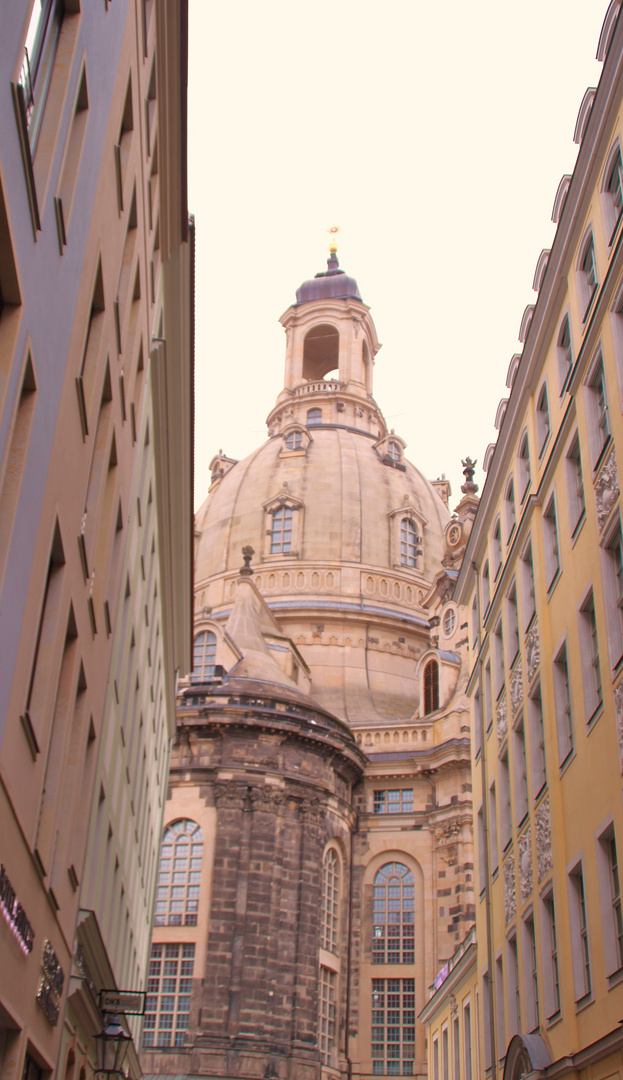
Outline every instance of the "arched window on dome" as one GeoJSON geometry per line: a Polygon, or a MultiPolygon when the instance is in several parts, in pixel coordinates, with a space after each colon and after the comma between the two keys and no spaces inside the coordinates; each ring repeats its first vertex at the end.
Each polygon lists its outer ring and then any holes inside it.
{"type": "Polygon", "coordinates": [[[292,528],[293,512],[291,508],[287,506],[283,506],[276,510],[273,515],[271,534],[270,554],[289,553],[292,549],[292,528]]]}
{"type": "Polygon", "coordinates": [[[307,426],[311,426],[316,425],[322,423],[322,410],[319,408],[312,408],[307,411],[307,426]]]}
{"type": "Polygon", "coordinates": [[[203,838],[201,829],[196,822],[182,818],[165,829],[160,851],[154,918],[154,926],[196,926],[197,922],[201,868],[203,853],[203,838]]]}
{"type": "Polygon", "coordinates": [[[216,647],[216,635],[210,631],[203,631],[195,637],[193,645],[193,668],[191,676],[191,682],[201,682],[215,675],[216,647]]]}
{"type": "Polygon", "coordinates": [[[431,659],[426,665],[424,671],[424,715],[428,715],[439,708],[439,666],[437,660],[431,659]]]}
{"type": "Polygon", "coordinates": [[[373,964],[414,964],[414,880],[412,872],[404,865],[398,862],[385,864],[375,875],[373,890],[373,929],[372,960],[373,964]]]}
{"type": "Polygon", "coordinates": [[[324,857],[323,866],[321,912],[321,947],[330,952],[338,954],[339,891],[340,866],[338,855],[334,848],[329,848],[324,857]]]}
{"type": "Polygon", "coordinates": [[[295,430],[286,435],[285,440],[285,445],[287,450],[293,450],[301,448],[303,440],[303,434],[300,430],[295,430]]]}
{"type": "Polygon", "coordinates": [[[411,518],[406,517],[401,520],[400,549],[401,564],[404,566],[413,567],[417,567],[417,533],[416,526],[411,518]]]}

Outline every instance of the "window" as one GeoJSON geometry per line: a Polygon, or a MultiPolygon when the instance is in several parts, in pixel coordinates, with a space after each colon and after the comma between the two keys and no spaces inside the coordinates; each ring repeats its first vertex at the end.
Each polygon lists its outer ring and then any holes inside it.
{"type": "Polygon", "coordinates": [[[488,734],[492,727],[493,723],[492,693],[491,686],[491,669],[489,661],[485,666],[484,673],[484,698],[485,716],[486,732],[488,734]]]}
{"type": "Polygon", "coordinates": [[[436,660],[432,659],[426,665],[424,671],[424,715],[428,715],[439,708],[439,666],[436,660]]]}
{"type": "Polygon", "coordinates": [[[623,916],[616,841],[612,822],[597,838],[597,866],[601,908],[603,941],[606,975],[611,976],[623,969],[623,916]]]}
{"type": "Polygon", "coordinates": [[[526,431],[523,436],[520,443],[517,462],[518,466],[519,489],[520,501],[523,503],[530,486],[531,476],[528,435],[526,431]]]}
{"type": "Polygon", "coordinates": [[[393,461],[400,461],[401,456],[400,447],[396,442],[390,441],[387,445],[387,456],[393,461]]]}
{"type": "Polygon", "coordinates": [[[602,560],[604,575],[604,598],[608,636],[608,642],[611,668],[617,667],[623,655],[623,539],[620,521],[617,521],[615,529],[610,535],[604,548],[602,560]]]}
{"type": "Polygon", "coordinates": [[[193,943],[162,944],[152,944],[149,963],[142,1042],[143,1048],[154,1047],[184,1047],[189,1018],[195,947],[193,943]]]}
{"type": "Polygon", "coordinates": [[[292,524],[293,512],[290,507],[284,506],[276,510],[273,515],[270,550],[270,554],[287,553],[291,551],[292,541],[292,524]]]}
{"type": "Polygon", "coordinates": [[[203,847],[202,831],[195,822],[183,818],[165,829],[161,846],[157,880],[154,925],[197,926],[197,918],[203,847]]]}
{"type": "Polygon", "coordinates": [[[410,813],[413,812],[413,789],[401,789],[397,790],[374,790],[374,814],[410,813]]]}
{"type": "Polygon", "coordinates": [[[545,562],[547,586],[550,590],[557,579],[560,572],[560,559],[555,499],[552,495],[543,514],[543,532],[545,555],[545,562]]]}
{"type": "Polygon", "coordinates": [[[378,963],[397,964],[414,962],[414,882],[413,875],[406,865],[398,863],[389,863],[382,867],[375,876],[373,890],[373,932],[372,963],[378,963]]]}
{"type": "Polygon", "coordinates": [[[456,629],[457,618],[455,609],[451,607],[444,612],[442,622],[443,632],[446,637],[451,637],[456,629]]]}
{"type": "Polygon", "coordinates": [[[522,594],[524,613],[524,630],[528,629],[536,613],[535,596],[535,589],[533,559],[531,542],[528,542],[522,553],[521,559],[522,587],[522,594]]]}
{"type": "Polygon", "coordinates": [[[475,691],[473,699],[474,706],[473,719],[473,738],[474,758],[477,758],[481,751],[483,739],[482,724],[482,711],[480,685],[477,685],[475,691]]]}
{"type": "Polygon", "coordinates": [[[507,638],[509,666],[511,669],[514,664],[519,652],[519,627],[517,601],[517,592],[514,578],[507,593],[507,623],[508,633],[507,638]]]}
{"type": "Polygon", "coordinates": [[[490,585],[489,564],[487,561],[483,568],[481,578],[482,602],[482,611],[486,614],[490,601],[490,585]]]}
{"type": "Polygon", "coordinates": [[[498,841],[497,818],[496,793],[495,781],[493,781],[489,789],[489,849],[490,871],[492,875],[498,870],[498,841]]]}
{"type": "Polygon", "coordinates": [[[498,1059],[501,1060],[505,1057],[506,1044],[505,1031],[504,997],[503,959],[501,954],[496,957],[495,964],[495,1001],[496,1035],[497,1051],[498,1059]]]}
{"type": "Polygon", "coordinates": [[[479,634],[478,603],[477,595],[474,595],[471,608],[471,623],[472,645],[472,650],[476,651],[479,634]]]}
{"type": "Polygon", "coordinates": [[[35,0],[28,29],[24,50],[24,59],[19,79],[19,86],[23,100],[30,144],[34,153],[57,50],[64,10],[63,0],[35,0]]]}
{"type": "Polygon", "coordinates": [[[484,817],[484,808],[482,805],[478,808],[477,815],[477,830],[478,852],[478,882],[479,894],[482,896],[486,888],[487,882],[486,851],[486,833],[484,817]]]}
{"type": "Polygon", "coordinates": [[[520,826],[527,814],[528,808],[527,771],[525,740],[523,717],[520,717],[513,730],[513,763],[515,798],[515,809],[516,827],[520,826]]]}
{"type": "Polygon", "coordinates": [[[620,148],[617,147],[614,157],[610,162],[606,170],[604,207],[607,227],[610,231],[610,242],[611,244],[623,209],[623,167],[620,148]]]}
{"type": "Polygon", "coordinates": [[[566,472],[571,536],[575,535],[585,515],[585,498],[582,467],[579,438],[577,431],[566,454],[566,472]]]}
{"type": "Polygon", "coordinates": [[[458,1014],[453,1018],[452,1027],[452,1042],[453,1064],[453,1071],[452,1069],[453,1080],[460,1080],[460,1047],[459,1024],[459,1019],[458,1014]]]}
{"type": "Polygon", "coordinates": [[[449,1080],[449,1037],[447,1026],[442,1029],[442,1080],[449,1080]]]}
{"type": "Polygon", "coordinates": [[[511,838],[511,820],[510,787],[508,752],[507,745],[504,750],[499,759],[498,768],[498,781],[500,800],[500,829],[502,849],[505,850],[511,838]]]}
{"type": "Polygon", "coordinates": [[[502,564],[502,553],[501,526],[499,518],[495,522],[492,534],[492,560],[493,580],[497,580],[502,564]]]}
{"type": "Polygon", "coordinates": [[[549,1019],[557,1015],[561,1010],[560,980],[554,900],[553,890],[550,890],[541,900],[541,923],[542,945],[544,999],[545,1016],[549,1019]]]}
{"type": "Polygon", "coordinates": [[[531,1032],[538,1029],[539,1019],[539,993],[535,928],[533,916],[531,912],[523,921],[524,955],[524,995],[526,1007],[526,1022],[527,1030],[531,1032]]]}
{"type": "Polygon", "coordinates": [[[584,246],[578,264],[578,287],[580,308],[585,321],[598,288],[598,280],[593,237],[590,231],[584,246]]]}
{"type": "Polygon", "coordinates": [[[472,1040],[471,1017],[471,1007],[469,1003],[463,1007],[463,1039],[464,1061],[464,1076],[465,1080],[472,1080],[472,1040]]]}
{"type": "Polygon", "coordinates": [[[336,1044],[335,1038],[336,1026],[336,993],[337,973],[321,965],[320,969],[319,1004],[319,1047],[322,1061],[325,1066],[334,1064],[336,1044]]]}
{"type": "Polygon", "coordinates": [[[600,459],[603,449],[610,440],[610,425],[608,411],[607,395],[603,361],[600,353],[597,363],[593,367],[586,388],[589,436],[593,466],[596,467],[600,459]]]}
{"type": "Polygon", "coordinates": [[[337,853],[333,848],[329,848],[325,855],[323,863],[321,920],[321,947],[337,955],[338,947],[339,899],[339,885],[340,867],[337,853]]]}
{"type": "Polygon", "coordinates": [[[301,431],[293,431],[286,435],[285,440],[285,445],[287,450],[295,450],[302,447],[303,435],[301,431]]]}
{"type": "Polygon", "coordinates": [[[507,544],[509,544],[516,526],[516,510],[515,503],[514,482],[511,477],[507,485],[504,503],[505,517],[506,539],[507,544]]]}
{"type": "Polygon", "coordinates": [[[415,981],[412,977],[404,979],[372,979],[372,1043],[373,1075],[390,1076],[412,1076],[415,1056],[415,981]]]}
{"type": "Polygon", "coordinates": [[[517,939],[514,933],[507,941],[507,994],[509,1017],[509,1038],[521,1030],[521,1006],[519,972],[517,939]]]}
{"type": "Polygon", "coordinates": [[[417,563],[417,532],[414,522],[409,518],[404,518],[401,520],[400,533],[400,547],[401,563],[403,566],[416,567],[417,563]]]}
{"type": "Polygon", "coordinates": [[[308,410],[307,415],[307,426],[317,425],[322,423],[322,410],[319,408],[313,408],[308,410]]]}
{"type": "Polygon", "coordinates": [[[557,355],[559,376],[560,392],[562,393],[566,386],[571,371],[573,366],[573,356],[571,342],[570,323],[569,316],[565,315],[559,333],[557,344],[557,355]]]}
{"type": "Polygon", "coordinates": [[[433,1066],[432,1070],[433,1080],[440,1080],[439,1071],[439,1042],[438,1038],[434,1038],[433,1043],[433,1066]]]}
{"type": "Polygon", "coordinates": [[[575,995],[575,1000],[579,1002],[589,995],[592,990],[586,901],[582,863],[580,861],[569,875],[569,908],[575,995]]]}
{"type": "Polygon", "coordinates": [[[554,660],[554,687],[555,695],[559,762],[561,766],[572,753],[574,748],[573,725],[568,660],[566,642],[559,650],[554,660]]]}
{"type": "Polygon", "coordinates": [[[504,687],[505,683],[504,652],[502,621],[500,617],[495,627],[493,633],[493,658],[494,694],[497,701],[504,687]]]}
{"type": "Polygon", "coordinates": [[[580,611],[580,637],[586,718],[589,723],[602,704],[603,697],[596,618],[593,594],[591,590],[580,611]]]}
{"type": "Polygon", "coordinates": [[[216,637],[214,633],[204,631],[195,637],[193,645],[193,669],[191,677],[191,682],[201,682],[215,676],[216,642],[216,637]]]}
{"type": "Polygon", "coordinates": [[[539,683],[533,691],[530,697],[529,708],[530,723],[531,731],[532,784],[533,796],[536,801],[547,781],[544,726],[541,690],[539,683]]]}
{"type": "Polygon", "coordinates": [[[537,401],[536,414],[537,443],[539,455],[542,455],[550,435],[550,423],[548,399],[547,385],[545,382],[541,388],[537,401]]]}

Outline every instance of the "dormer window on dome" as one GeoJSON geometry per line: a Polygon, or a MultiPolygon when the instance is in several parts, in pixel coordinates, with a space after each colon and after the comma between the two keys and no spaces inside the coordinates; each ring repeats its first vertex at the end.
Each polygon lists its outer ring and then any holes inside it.
{"type": "Polygon", "coordinates": [[[263,505],[266,516],[265,546],[264,557],[267,558],[285,555],[290,557],[297,556],[302,532],[303,503],[289,494],[284,484],[284,489],[274,498],[263,505]]]}
{"type": "Polygon", "coordinates": [[[280,452],[280,457],[286,457],[292,455],[304,455],[308,448],[311,441],[311,437],[307,429],[300,424],[293,423],[285,427],[281,434],[282,442],[282,448],[280,452]]]}
{"type": "Polygon", "coordinates": [[[395,568],[421,569],[421,562],[424,527],[427,523],[419,511],[409,504],[406,496],[404,505],[390,514],[390,541],[392,557],[392,563],[395,568]]]}
{"type": "Polygon", "coordinates": [[[404,451],[406,444],[400,437],[395,435],[392,430],[391,435],[386,435],[374,444],[374,448],[385,465],[405,471],[406,467],[404,463],[404,451]]]}

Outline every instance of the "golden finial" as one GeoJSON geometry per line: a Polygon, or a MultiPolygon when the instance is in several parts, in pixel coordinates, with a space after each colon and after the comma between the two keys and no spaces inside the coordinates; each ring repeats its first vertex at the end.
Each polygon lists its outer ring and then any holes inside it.
{"type": "Polygon", "coordinates": [[[337,252],[338,248],[337,235],[340,231],[340,227],[336,225],[332,225],[328,230],[330,237],[329,251],[333,254],[337,252]]]}

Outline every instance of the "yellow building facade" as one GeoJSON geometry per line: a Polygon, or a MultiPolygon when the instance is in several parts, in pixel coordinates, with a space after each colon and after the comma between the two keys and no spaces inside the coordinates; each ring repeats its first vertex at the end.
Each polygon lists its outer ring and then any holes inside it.
{"type": "Polygon", "coordinates": [[[524,350],[512,358],[508,373],[509,398],[497,410],[498,439],[485,454],[486,482],[454,596],[469,612],[477,948],[481,1075],[516,1077],[532,1071],[540,1076],[620,1077],[623,1067],[623,928],[619,876],[623,847],[622,759],[623,755],[623,543],[618,466],[623,457],[623,196],[623,23],[618,2],[608,8],[597,53],[604,66],[598,88],[586,91],[574,134],[579,150],[573,175],[562,179],[552,214],[557,226],[553,248],[540,254],[535,274],[536,303],[525,310],[519,334],[524,350]]]}

